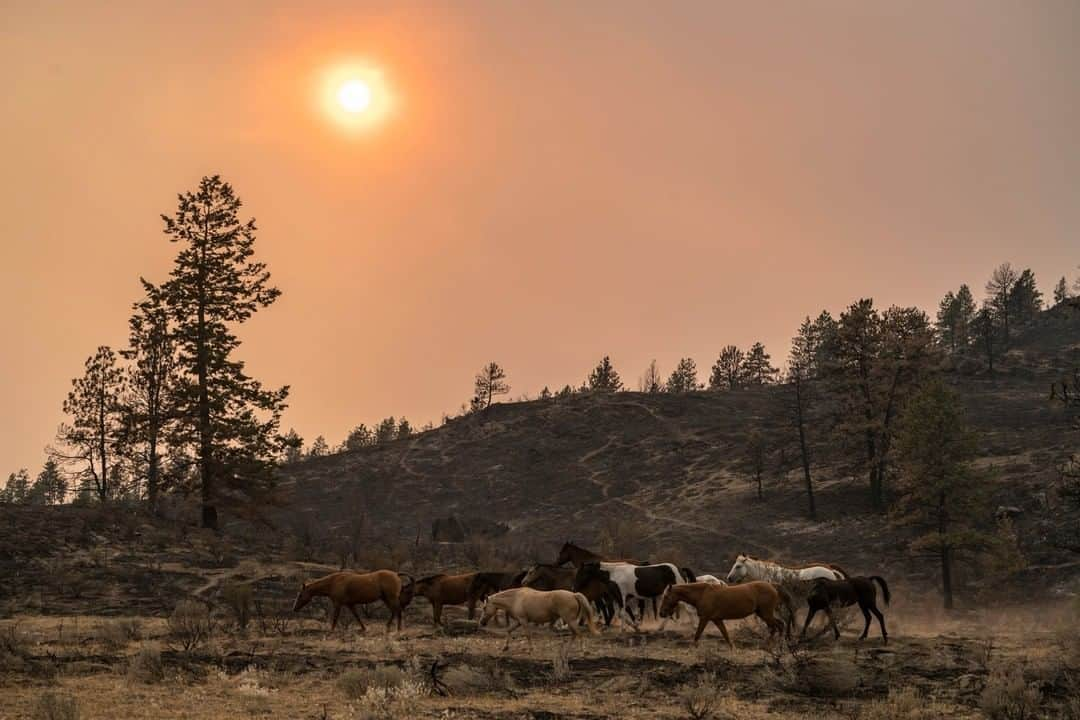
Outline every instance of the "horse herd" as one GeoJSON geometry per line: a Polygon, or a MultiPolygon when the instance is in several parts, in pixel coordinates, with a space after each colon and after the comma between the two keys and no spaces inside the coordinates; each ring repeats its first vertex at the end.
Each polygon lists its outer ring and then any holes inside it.
{"type": "Polygon", "coordinates": [[[621,627],[639,631],[649,602],[662,627],[668,618],[678,617],[680,605],[688,605],[697,617],[695,645],[710,622],[718,628],[729,645],[734,647],[723,621],[758,616],[769,629],[769,640],[781,633],[789,637],[798,607],[808,607],[800,638],[804,637],[815,614],[824,611],[837,640],[840,635],[832,610],[858,604],[866,622],[860,640],[867,638],[873,616],[877,619],[884,643],[888,637],[883,616],[877,605],[877,584],[887,605],[891,599],[887,583],[881,576],[852,576],[834,564],[820,564],[792,567],[740,553],[724,579],[667,563],[646,563],[627,558],[609,559],[567,541],[553,564],[537,564],[517,572],[477,572],[433,575],[419,579],[389,570],[360,573],[343,571],[303,583],[292,608],[297,612],[318,595],[331,599],[331,631],[335,630],[342,607],[348,607],[363,632],[366,628],[355,606],[381,602],[391,611],[386,629],[402,629],[402,611],[419,595],[431,603],[433,623],[441,625],[443,606],[467,606],[469,620],[474,619],[477,605],[483,606],[480,624],[485,626],[501,612],[507,617],[507,645],[513,632],[523,627],[529,642],[528,625],[563,623],[578,637],[582,627],[597,635],[596,611],[609,628],[617,616],[621,627]]]}

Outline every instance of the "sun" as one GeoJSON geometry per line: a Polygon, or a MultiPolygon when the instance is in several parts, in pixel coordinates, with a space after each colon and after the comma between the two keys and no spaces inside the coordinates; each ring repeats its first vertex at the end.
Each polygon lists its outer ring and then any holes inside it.
{"type": "Polygon", "coordinates": [[[397,103],[396,96],[383,68],[373,62],[362,60],[340,60],[323,66],[316,87],[317,105],[325,118],[347,133],[366,133],[383,125],[394,112],[397,103]]]}
{"type": "Polygon", "coordinates": [[[364,81],[357,79],[352,79],[343,83],[337,91],[337,100],[341,108],[348,113],[362,113],[370,108],[372,100],[372,94],[371,89],[364,81]]]}

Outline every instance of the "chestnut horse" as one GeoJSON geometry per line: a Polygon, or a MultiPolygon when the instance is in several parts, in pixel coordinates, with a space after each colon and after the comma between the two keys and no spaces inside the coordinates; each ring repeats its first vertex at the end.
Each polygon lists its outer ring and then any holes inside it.
{"type": "Polygon", "coordinates": [[[790,608],[790,595],[767,581],[753,581],[735,586],[723,586],[711,583],[690,583],[670,586],[665,594],[660,611],[662,617],[671,617],[680,602],[685,602],[696,609],[699,619],[698,626],[693,641],[696,646],[708,624],[712,622],[719,628],[730,648],[734,649],[734,645],[724,624],[724,620],[742,619],[751,615],[757,615],[770,629],[769,640],[778,632],[790,634],[790,624],[784,622],[776,616],[777,609],[782,603],[790,608]]]}
{"type": "Polygon", "coordinates": [[[292,611],[298,611],[310,602],[314,596],[327,596],[333,605],[331,620],[331,631],[335,630],[342,606],[348,607],[359,625],[361,631],[366,631],[366,627],[356,610],[356,606],[381,601],[390,609],[390,618],[387,624],[387,631],[391,630],[396,617],[398,631],[402,629],[402,582],[398,573],[388,570],[378,570],[373,572],[359,573],[345,571],[333,573],[318,579],[303,583],[294,603],[292,611]]]}
{"type": "Polygon", "coordinates": [[[414,582],[412,586],[412,595],[417,596],[423,596],[430,601],[433,611],[433,623],[437,626],[441,625],[442,608],[446,605],[468,605],[468,619],[473,619],[475,615],[475,609],[478,598],[470,592],[477,572],[453,575],[439,574],[423,578],[414,582]]]}

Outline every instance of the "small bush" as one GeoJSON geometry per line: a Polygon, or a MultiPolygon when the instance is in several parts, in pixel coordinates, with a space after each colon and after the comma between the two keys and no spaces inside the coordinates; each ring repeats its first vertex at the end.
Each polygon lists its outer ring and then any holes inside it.
{"type": "Polygon", "coordinates": [[[1036,683],[1027,683],[1024,678],[1023,669],[1017,666],[1011,666],[1007,668],[1000,668],[991,673],[980,699],[980,707],[990,720],[1027,720],[1036,716],[1043,697],[1041,691],[1036,683]]]}
{"type": "Polygon", "coordinates": [[[710,720],[714,716],[717,699],[715,678],[703,674],[695,682],[684,685],[679,692],[679,703],[685,714],[689,720],[710,720]]]}
{"type": "Polygon", "coordinates": [[[77,720],[80,716],[78,704],[75,698],[69,694],[56,690],[47,690],[40,695],[34,707],[32,716],[33,720],[77,720]]]}
{"type": "Polygon", "coordinates": [[[375,688],[387,689],[401,686],[407,679],[405,673],[395,665],[381,665],[370,669],[354,669],[343,672],[337,682],[339,688],[349,699],[358,699],[366,695],[370,689],[375,688]]]}
{"type": "Polygon", "coordinates": [[[221,592],[222,600],[231,612],[237,627],[241,630],[245,630],[252,616],[253,600],[253,591],[250,583],[231,583],[224,586],[221,592]]]}
{"type": "Polygon", "coordinates": [[[179,602],[170,616],[167,623],[170,639],[185,652],[189,652],[207,641],[212,633],[212,622],[209,611],[206,605],[197,601],[186,599],[179,602]]]}
{"type": "Polygon", "coordinates": [[[921,695],[914,688],[908,687],[897,690],[891,690],[887,698],[873,701],[864,706],[858,715],[859,720],[933,720],[945,716],[945,708],[940,704],[921,695]]]}
{"type": "Polygon", "coordinates": [[[134,682],[149,684],[154,684],[160,682],[164,679],[164,667],[160,652],[155,646],[142,645],[139,650],[129,661],[127,672],[128,679],[134,682]]]}
{"type": "Polygon", "coordinates": [[[122,650],[129,642],[141,639],[141,626],[138,620],[132,619],[117,619],[103,622],[98,631],[98,639],[106,648],[112,651],[122,650]]]}
{"type": "Polygon", "coordinates": [[[257,597],[254,601],[254,613],[261,634],[265,636],[275,634],[282,636],[286,635],[295,616],[292,611],[292,602],[286,599],[274,599],[264,600],[257,597]]]}

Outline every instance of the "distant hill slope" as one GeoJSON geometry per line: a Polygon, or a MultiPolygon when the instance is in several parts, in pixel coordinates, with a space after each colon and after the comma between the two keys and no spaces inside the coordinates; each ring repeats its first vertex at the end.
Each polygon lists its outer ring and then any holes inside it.
{"type": "MultiPolygon", "coordinates": [[[[643,527],[639,555],[662,555],[673,547],[698,569],[725,571],[738,551],[795,560],[829,559],[861,572],[888,571],[915,579],[934,570],[911,560],[897,541],[900,531],[869,509],[865,478],[851,477],[829,452],[835,438],[816,436],[817,454],[831,461],[815,468],[820,518],[815,524],[806,520],[800,472],[765,478],[765,502],[758,502],[741,462],[748,428],[762,424],[771,432],[779,426],[772,408],[779,388],[716,393],[699,392],[682,395],[631,393],[579,395],[563,399],[500,404],[406,440],[302,462],[285,469],[285,484],[292,497],[287,514],[301,513],[338,528],[361,516],[385,538],[429,537],[432,520],[450,515],[506,522],[512,535],[550,543],[552,549],[567,538],[593,544],[608,517],[637,519],[643,527]]],[[[1016,337],[1011,352],[994,377],[963,363],[946,371],[963,396],[981,440],[981,463],[992,468],[994,503],[1022,508],[1017,524],[1027,561],[1038,567],[1051,566],[1072,577],[1077,557],[1046,542],[1068,520],[1048,489],[1056,478],[1055,465],[1067,445],[1078,441],[1062,411],[1047,399],[1050,383],[1080,360],[1080,311],[1061,306],[1045,313],[1016,337]]]]}

